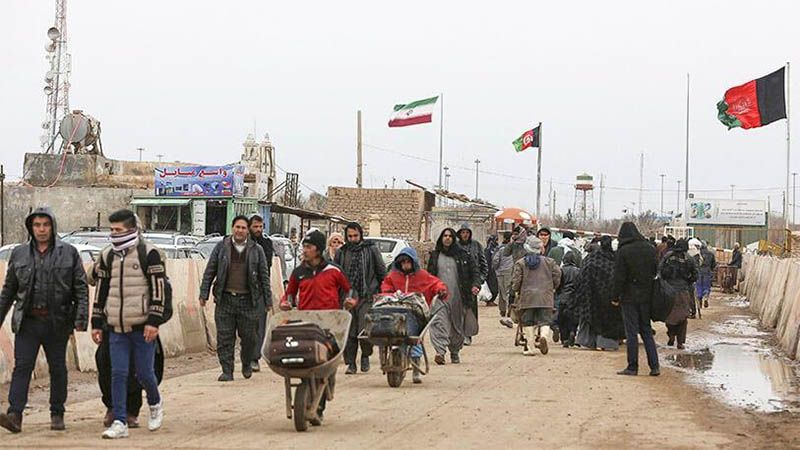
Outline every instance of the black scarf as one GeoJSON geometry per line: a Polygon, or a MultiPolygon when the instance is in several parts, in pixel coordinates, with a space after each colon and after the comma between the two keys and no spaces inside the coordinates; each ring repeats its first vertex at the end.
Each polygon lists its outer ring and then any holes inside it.
{"type": "Polygon", "coordinates": [[[351,257],[349,267],[346,268],[348,279],[350,280],[352,289],[358,294],[359,298],[363,298],[365,289],[364,282],[364,254],[363,250],[364,246],[360,244],[356,245],[352,245],[349,249],[351,253],[351,257]]]}

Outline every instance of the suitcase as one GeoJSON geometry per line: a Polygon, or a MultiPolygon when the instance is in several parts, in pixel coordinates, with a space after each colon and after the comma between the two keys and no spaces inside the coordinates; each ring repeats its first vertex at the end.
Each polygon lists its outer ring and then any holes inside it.
{"type": "Polygon", "coordinates": [[[317,324],[305,322],[297,322],[282,325],[274,328],[271,334],[269,346],[269,363],[277,366],[296,368],[307,368],[316,366],[326,362],[337,354],[339,350],[335,340],[330,332],[321,328],[317,324]]]}
{"type": "Polygon", "coordinates": [[[372,308],[366,313],[365,322],[365,331],[368,337],[373,338],[388,338],[405,337],[408,335],[407,328],[407,314],[412,314],[413,312],[407,308],[391,307],[383,307],[379,308],[372,308]]]}

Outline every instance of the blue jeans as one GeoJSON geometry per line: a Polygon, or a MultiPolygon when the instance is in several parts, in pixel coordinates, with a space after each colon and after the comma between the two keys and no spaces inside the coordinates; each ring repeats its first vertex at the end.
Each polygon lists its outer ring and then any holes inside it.
{"type": "Polygon", "coordinates": [[[700,273],[696,282],[696,293],[698,299],[702,299],[711,294],[711,286],[712,282],[710,273],[704,274],[700,273]]]}
{"type": "Polygon", "coordinates": [[[622,303],[621,306],[623,317],[626,336],[628,370],[638,371],[638,335],[641,336],[647,355],[648,364],[652,371],[659,368],[659,361],[655,342],[653,337],[650,319],[650,303],[622,303]]]}
{"type": "MultiPolygon", "coordinates": [[[[407,330],[408,336],[418,336],[422,329],[418,320],[413,314],[409,313],[407,316],[407,330]]],[[[412,346],[410,354],[412,358],[421,358],[423,354],[422,344],[417,344],[412,346]]]]}
{"type": "Polygon", "coordinates": [[[135,331],[127,333],[118,333],[111,331],[109,335],[112,373],[112,396],[114,419],[127,424],[127,398],[129,366],[132,352],[134,361],[136,378],[144,389],[147,395],[148,404],[152,406],[161,402],[154,366],[156,345],[155,341],[148,343],[144,340],[143,331],[135,331]]]}

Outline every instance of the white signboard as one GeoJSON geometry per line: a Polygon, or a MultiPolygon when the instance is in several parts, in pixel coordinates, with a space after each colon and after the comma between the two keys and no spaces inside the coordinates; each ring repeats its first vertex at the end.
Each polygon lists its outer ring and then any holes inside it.
{"type": "Polygon", "coordinates": [[[687,203],[686,220],[687,224],[731,225],[750,226],[764,226],[766,222],[766,202],[762,200],[705,199],[696,199],[689,199],[687,203]]]}
{"type": "Polygon", "coordinates": [[[192,234],[196,236],[205,236],[206,232],[206,200],[194,200],[192,203],[192,234]]]}

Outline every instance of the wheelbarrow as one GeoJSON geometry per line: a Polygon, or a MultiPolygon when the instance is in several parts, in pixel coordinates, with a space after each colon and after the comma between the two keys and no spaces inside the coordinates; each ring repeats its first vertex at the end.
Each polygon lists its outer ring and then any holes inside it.
{"type": "MultiPolygon", "coordinates": [[[[424,343],[424,338],[428,332],[435,316],[442,310],[444,306],[439,306],[432,314],[425,327],[415,336],[407,336],[377,337],[367,335],[365,329],[359,333],[358,340],[366,340],[379,347],[379,353],[382,372],[387,375],[387,381],[390,387],[397,388],[402,385],[407,371],[416,369],[423,375],[427,374],[430,368],[429,361],[424,343]],[[422,356],[420,364],[415,363],[411,356],[412,348],[418,344],[422,347],[422,356]]],[[[387,308],[392,311],[401,308],[387,308]]]]}
{"type": "MultiPolygon", "coordinates": [[[[324,329],[328,329],[334,336],[339,347],[339,352],[325,363],[317,366],[306,368],[289,368],[268,364],[271,370],[284,378],[286,414],[288,419],[293,419],[295,428],[299,432],[306,431],[309,424],[319,427],[322,423],[322,419],[317,412],[324,395],[327,401],[334,400],[335,374],[339,366],[343,361],[343,356],[351,320],[351,313],[341,310],[323,310],[305,311],[293,310],[274,314],[268,322],[265,335],[270,338],[272,329],[290,321],[303,321],[317,324],[324,329]]],[[[261,352],[265,359],[269,362],[268,345],[264,345],[261,352]]]]}

